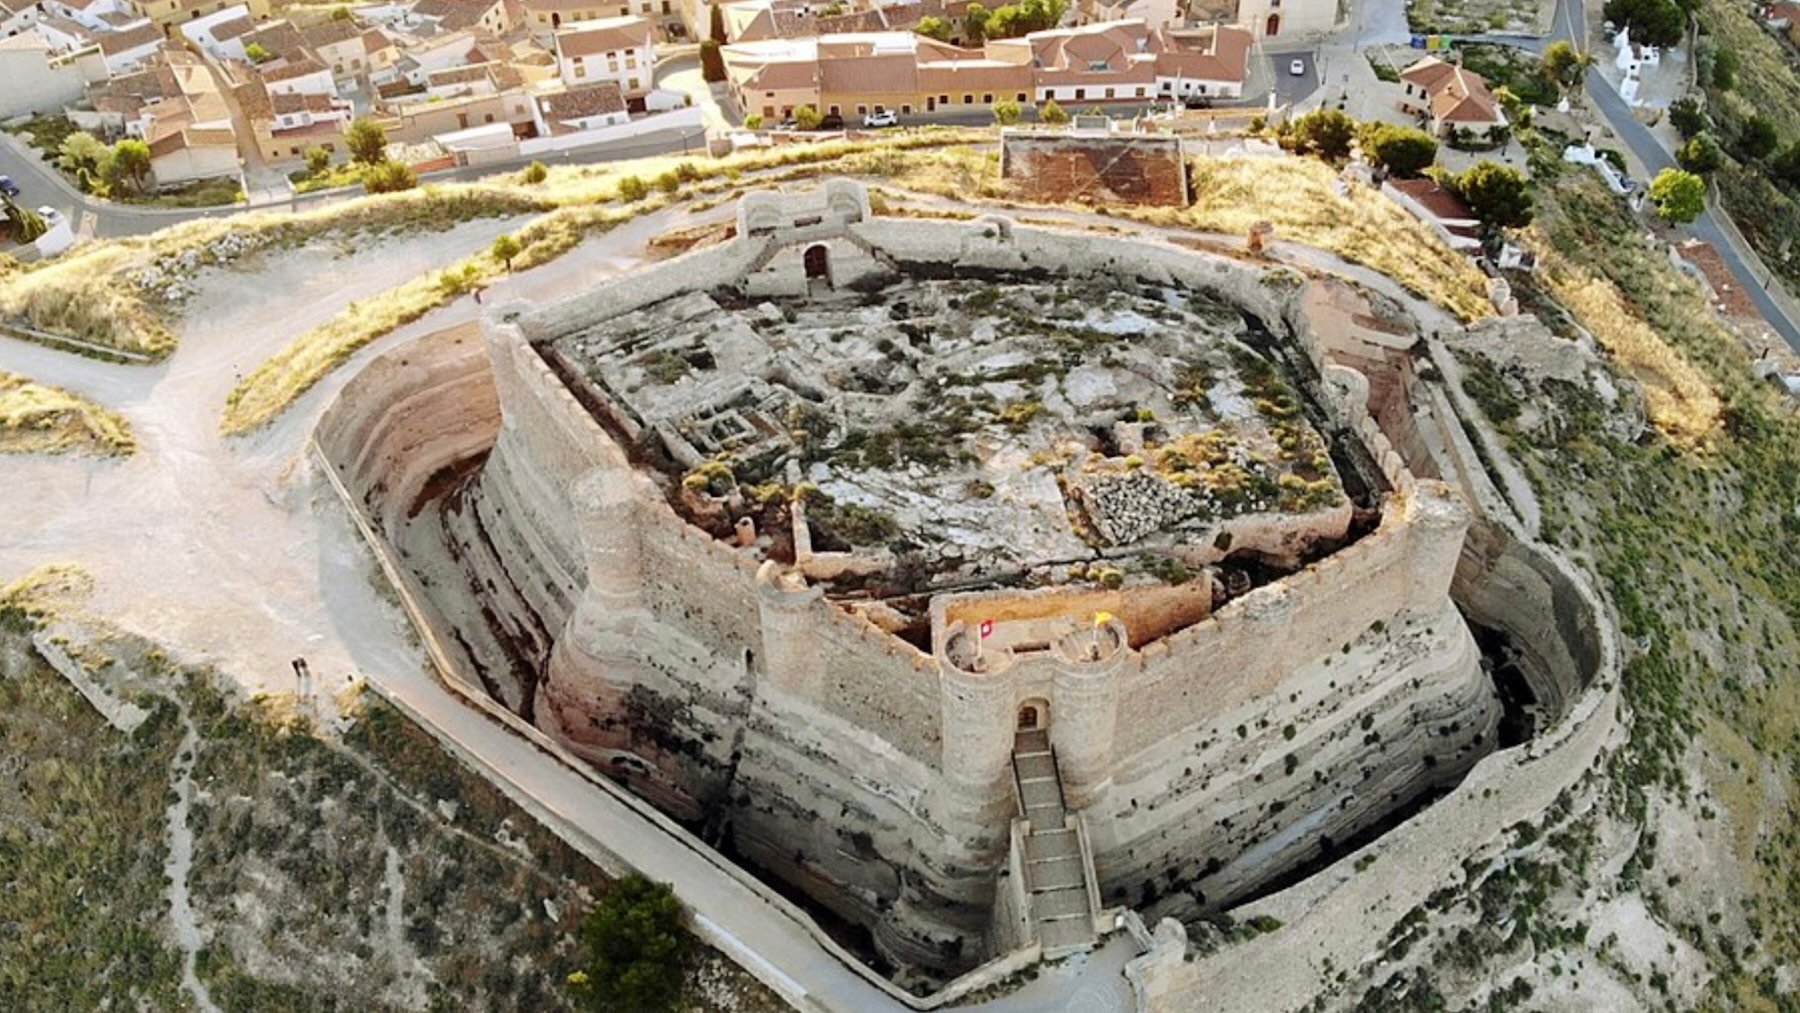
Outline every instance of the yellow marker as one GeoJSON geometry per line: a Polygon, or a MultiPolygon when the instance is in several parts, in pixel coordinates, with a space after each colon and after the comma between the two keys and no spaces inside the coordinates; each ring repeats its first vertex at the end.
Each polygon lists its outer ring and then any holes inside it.
{"type": "Polygon", "coordinates": [[[1095,614],[1094,619],[1095,626],[1101,626],[1113,620],[1113,616],[1110,612],[1100,611],[1095,614]]]}

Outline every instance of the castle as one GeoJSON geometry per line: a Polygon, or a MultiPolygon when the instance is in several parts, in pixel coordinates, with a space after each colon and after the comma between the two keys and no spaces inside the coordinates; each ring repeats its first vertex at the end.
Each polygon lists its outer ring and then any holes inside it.
{"type": "Polygon", "coordinates": [[[547,305],[494,307],[484,329],[502,423],[492,450],[436,508],[483,622],[464,639],[494,695],[580,755],[788,888],[868,931],[878,955],[895,968],[942,975],[1023,945],[1064,952],[1091,944],[1119,905],[1185,918],[1230,906],[1338,854],[1405,807],[1455,779],[1495,746],[1501,709],[1470,630],[1448,596],[1470,516],[1443,484],[1409,473],[1383,420],[1369,414],[1369,383],[1312,323],[1307,279],[1267,263],[985,218],[963,221],[876,217],[860,184],[835,179],[812,191],[751,193],[739,204],[736,237],[547,305]]]}

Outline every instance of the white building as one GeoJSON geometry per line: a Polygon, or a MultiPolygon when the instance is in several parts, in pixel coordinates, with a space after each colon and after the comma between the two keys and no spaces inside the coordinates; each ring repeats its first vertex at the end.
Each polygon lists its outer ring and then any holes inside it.
{"type": "Polygon", "coordinates": [[[178,29],[181,34],[216,60],[244,58],[241,38],[250,21],[250,12],[246,6],[240,4],[179,24],[178,29]],[[241,18],[244,24],[238,24],[241,18]]]}
{"type": "Polygon", "coordinates": [[[653,85],[654,37],[652,22],[636,16],[588,22],[555,33],[555,44],[559,73],[565,85],[572,87],[604,81],[615,82],[627,96],[641,95],[653,85]]]}
{"type": "Polygon", "coordinates": [[[53,54],[48,43],[33,31],[0,39],[0,96],[0,120],[22,115],[52,113],[80,99],[89,83],[104,80],[109,76],[104,59],[96,47],[70,54],[53,54]]]}
{"type": "Polygon", "coordinates": [[[39,6],[36,0],[0,0],[0,38],[8,38],[23,34],[37,23],[39,12],[39,6]]]}

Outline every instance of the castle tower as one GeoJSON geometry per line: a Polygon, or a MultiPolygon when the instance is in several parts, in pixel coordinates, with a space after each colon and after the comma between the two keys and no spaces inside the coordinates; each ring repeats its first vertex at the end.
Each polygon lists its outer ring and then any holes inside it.
{"type": "Polygon", "coordinates": [[[979,633],[959,622],[949,625],[936,652],[940,671],[942,718],[942,767],[947,793],[941,810],[957,836],[994,831],[993,850],[996,855],[1005,848],[1003,829],[1012,815],[1011,756],[1014,744],[1016,694],[1011,676],[1014,659],[1009,649],[1001,648],[979,652],[979,633]]]}
{"type": "Polygon", "coordinates": [[[1429,614],[1444,608],[1471,519],[1468,508],[1441,481],[1420,481],[1406,509],[1407,535],[1411,548],[1408,559],[1411,570],[1407,608],[1429,614]]]}
{"type": "Polygon", "coordinates": [[[1118,619],[1108,617],[1091,625],[1084,623],[1054,644],[1053,700],[1050,733],[1067,807],[1080,810],[1095,805],[1111,782],[1114,739],[1121,668],[1126,654],[1126,629],[1118,619]]]}
{"type": "Polygon", "coordinates": [[[765,653],[760,670],[765,673],[763,684],[802,699],[817,700],[825,677],[825,654],[815,635],[820,616],[822,588],[807,585],[803,577],[786,571],[774,560],[762,563],[756,576],[762,646],[765,653]]]}

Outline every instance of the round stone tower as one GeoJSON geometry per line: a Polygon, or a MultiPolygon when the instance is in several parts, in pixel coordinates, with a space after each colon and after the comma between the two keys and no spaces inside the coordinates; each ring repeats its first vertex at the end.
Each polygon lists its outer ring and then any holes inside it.
{"type": "Polygon", "coordinates": [[[1111,782],[1119,680],[1128,642],[1123,624],[1117,618],[1106,618],[1090,625],[1085,623],[1053,644],[1053,687],[1050,737],[1062,783],[1065,802],[1070,809],[1083,809],[1097,803],[1111,782]]]}

